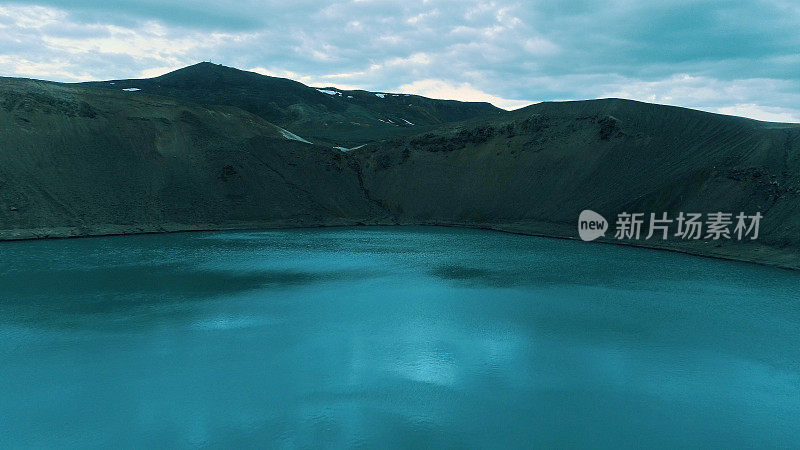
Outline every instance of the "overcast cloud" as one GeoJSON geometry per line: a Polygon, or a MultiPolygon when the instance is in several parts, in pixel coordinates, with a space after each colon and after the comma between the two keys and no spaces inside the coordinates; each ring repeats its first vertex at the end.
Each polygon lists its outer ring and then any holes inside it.
{"type": "Polygon", "coordinates": [[[528,1],[433,0],[396,2],[378,0],[324,1],[241,1],[233,2],[150,0],[91,1],[81,0],[46,0],[31,2],[5,2],[0,5],[0,71],[1,75],[72,81],[152,76],[205,60],[267,74],[292,78],[311,85],[415,93],[440,98],[489,101],[504,108],[516,108],[536,101],[620,97],[683,106],[768,120],[800,122],[800,3],[795,0],[672,0],[650,1],[616,0],[528,1]]]}

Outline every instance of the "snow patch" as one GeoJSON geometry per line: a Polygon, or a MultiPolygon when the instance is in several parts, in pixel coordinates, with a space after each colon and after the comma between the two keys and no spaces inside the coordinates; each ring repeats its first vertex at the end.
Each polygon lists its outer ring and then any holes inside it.
{"type": "Polygon", "coordinates": [[[300,137],[282,128],[276,126],[276,127],[282,135],[285,138],[289,140],[294,140],[305,143],[309,144],[313,144],[311,142],[300,137]]]}
{"type": "Polygon", "coordinates": [[[340,92],[331,90],[323,89],[315,89],[318,91],[322,93],[334,96],[338,95],[341,96],[342,94],[340,92]]]}
{"type": "Polygon", "coordinates": [[[386,97],[386,94],[382,93],[375,93],[376,96],[383,99],[384,98],[386,97]]]}
{"type": "Polygon", "coordinates": [[[122,89],[122,91],[131,92],[139,91],[142,89],[136,88],[124,88],[126,89],[122,89]]]}
{"type": "Polygon", "coordinates": [[[332,148],[339,150],[343,152],[351,151],[359,149],[367,145],[368,144],[363,144],[358,146],[350,148],[346,148],[338,146],[332,148]]]}
{"type": "Polygon", "coordinates": [[[409,125],[414,126],[415,124],[403,118],[401,118],[405,123],[409,125]]]}

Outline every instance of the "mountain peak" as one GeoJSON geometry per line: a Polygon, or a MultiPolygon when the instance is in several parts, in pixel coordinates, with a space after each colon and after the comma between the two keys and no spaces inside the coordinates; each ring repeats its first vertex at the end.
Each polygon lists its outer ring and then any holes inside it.
{"type": "Polygon", "coordinates": [[[209,80],[231,82],[238,78],[246,78],[250,79],[257,74],[222,65],[204,61],[168,73],[155,78],[164,81],[176,81],[191,78],[197,82],[201,82],[205,80],[209,80]]]}

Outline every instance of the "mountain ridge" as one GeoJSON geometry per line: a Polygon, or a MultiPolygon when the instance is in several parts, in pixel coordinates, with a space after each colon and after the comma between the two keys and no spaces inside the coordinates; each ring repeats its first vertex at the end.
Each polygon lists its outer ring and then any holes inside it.
{"type": "Polygon", "coordinates": [[[381,97],[372,92],[357,90],[337,90],[341,95],[324,94],[324,88],[314,88],[289,79],[269,76],[206,62],[202,62],[153,78],[103,81],[82,83],[86,85],[114,89],[137,89],[143,92],[201,103],[232,105],[259,116],[313,142],[331,146],[352,147],[379,138],[398,133],[414,133],[416,129],[497,113],[503,111],[487,103],[429,99],[421,96],[406,94],[391,94],[381,97]]]}

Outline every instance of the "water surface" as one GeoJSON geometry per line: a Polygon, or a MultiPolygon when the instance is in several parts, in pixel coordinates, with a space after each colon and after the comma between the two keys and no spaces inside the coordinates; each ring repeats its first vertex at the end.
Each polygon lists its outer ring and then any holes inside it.
{"type": "Polygon", "coordinates": [[[641,249],[520,236],[486,231],[422,227],[402,227],[176,234],[1,243],[0,252],[0,447],[95,447],[120,445],[138,447],[344,447],[527,447],[537,445],[596,447],[753,447],[797,445],[800,436],[800,275],[788,271],[641,249]]]}

